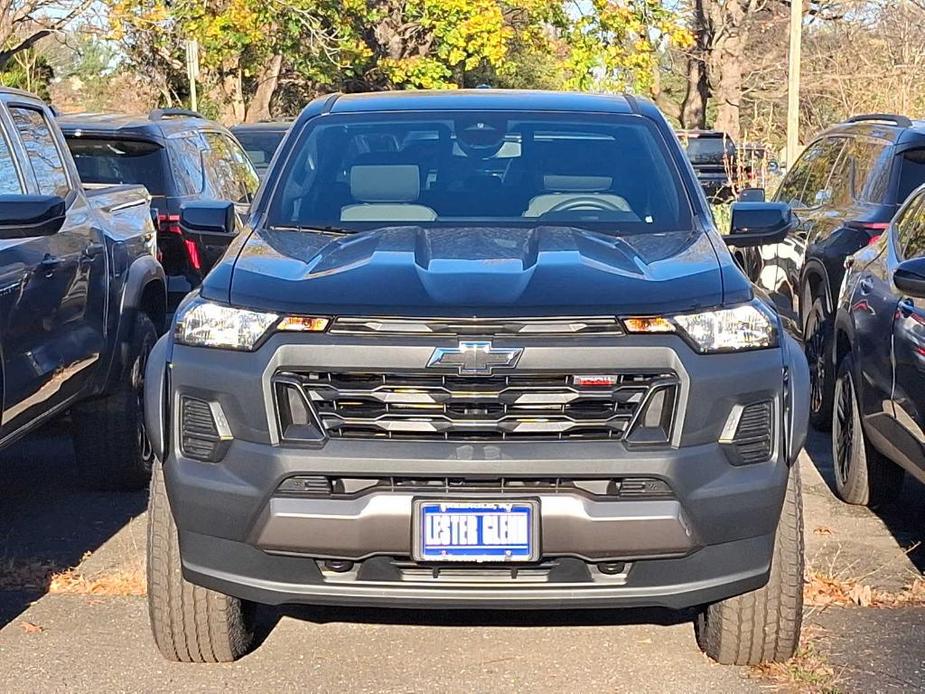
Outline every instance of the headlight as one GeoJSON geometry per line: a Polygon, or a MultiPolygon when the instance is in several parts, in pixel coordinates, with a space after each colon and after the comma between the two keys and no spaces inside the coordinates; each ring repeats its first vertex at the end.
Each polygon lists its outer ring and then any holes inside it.
{"type": "Polygon", "coordinates": [[[175,336],[177,343],[185,345],[231,349],[249,351],[253,349],[271,326],[279,320],[279,314],[254,311],[214,303],[201,299],[195,299],[181,310],[176,317],[175,336]]]}
{"type": "Polygon", "coordinates": [[[330,319],[323,317],[295,316],[282,317],[278,314],[251,310],[215,303],[196,297],[178,311],[175,326],[175,341],[182,345],[253,351],[269,331],[310,332],[323,332],[328,326],[330,319]]]}
{"type": "Polygon", "coordinates": [[[759,301],[730,308],[697,313],[661,317],[625,318],[624,324],[629,332],[648,333],[681,332],[700,353],[728,352],[775,347],[779,344],[778,325],[770,313],[759,301]]]}

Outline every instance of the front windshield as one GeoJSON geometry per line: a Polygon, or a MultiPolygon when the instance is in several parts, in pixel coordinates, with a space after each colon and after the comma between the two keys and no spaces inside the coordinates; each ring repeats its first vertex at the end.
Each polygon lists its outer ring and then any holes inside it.
{"type": "Polygon", "coordinates": [[[295,143],[269,205],[268,225],[278,228],[336,228],[351,231],[388,226],[510,226],[573,225],[630,233],[691,229],[690,204],[666,145],[653,123],[639,116],[421,112],[322,116],[308,126],[295,143]]]}

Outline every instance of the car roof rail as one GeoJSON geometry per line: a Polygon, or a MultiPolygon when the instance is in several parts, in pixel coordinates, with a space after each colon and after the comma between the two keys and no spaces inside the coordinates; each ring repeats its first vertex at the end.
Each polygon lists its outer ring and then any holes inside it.
{"type": "Polygon", "coordinates": [[[154,121],[159,121],[167,118],[184,117],[189,117],[193,118],[204,119],[204,116],[198,112],[190,109],[182,108],[165,108],[163,109],[156,109],[150,112],[148,119],[154,121]]]}
{"type": "Polygon", "coordinates": [[[900,127],[910,127],[914,124],[908,117],[900,115],[884,113],[873,113],[869,114],[860,114],[849,117],[846,121],[848,123],[869,122],[867,121],[892,123],[900,127]]]}

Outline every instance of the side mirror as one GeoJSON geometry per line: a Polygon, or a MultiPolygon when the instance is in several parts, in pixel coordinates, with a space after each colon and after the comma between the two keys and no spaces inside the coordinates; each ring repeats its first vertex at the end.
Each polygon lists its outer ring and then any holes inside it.
{"type": "Polygon", "coordinates": [[[723,237],[727,244],[741,248],[774,244],[782,242],[795,227],[797,220],[788,204],[780,202],[738,202],[731,205],[731,224],[730,233],[723,237]]]}
{"type": "Polygon", "coordinates": [[[66,202],[63,197],[43,195],[0,195],[0,239],[14,239],[52,235],[59,231],[66,219],[66,202]]]}
{"type": "Polygon", "coordinates": [[[185,240],[194,242],[198,260],[198,269],[204,276],[222,256],[239,231],[236,211],[234,203],[225,201],[198,201],[181,205],[179,225],[185,240]]]}
{"type": "Polygon", "coordinates": [[[236,216],[234,203],[225,201],[198,201],[181,205],[179,224],[183,233],[193,236],[226,237],[232,237],[237,233],[236,224],[236,216]]]}
{"type": "Polygon", "coordinates": [[[894,272],[893,277],[894,282],[897,288],[904,293],[910,296],[918,298],[925,298],[925,257],[919,257],[907,260],[900,264],[894,272]]]}
{"type": "Polygon", "coordinates": [[[750,188],[744,188],[738,193],[738,202],[766,202],[765,188],[748,187],[750,188]]]}

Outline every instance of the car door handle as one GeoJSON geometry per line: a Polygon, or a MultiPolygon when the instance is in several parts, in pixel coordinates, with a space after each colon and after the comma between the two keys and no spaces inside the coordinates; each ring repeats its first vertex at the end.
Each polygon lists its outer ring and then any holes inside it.
{"type": "Polygon", "coordinates": [[[914,302],[912,298],[907,297],[900,300],[898,308],[901,314],[905,317],[907,317],[912,314],[915,309],[914,302]]]}
{"type": "Polygon", "coordinates": [[[44,273],[46,277],[50,277],[53,274],[54,270],[60,266],[62,261],[58,257],[46,254],[39,264],[39,266],[44,273]]]}
{"type": "Polygon", "coordinates": [[[865,277],[859,280],[859,288],[862,294],[869,294],[873,288],[873,284],[871,278],[865,277]]]}
{"type": "Polygon", "coordinates": [[[92,259],[97,257],[104,251],[105,247],[102,243],[92,243],[83,249],[82,256],[87,259],[92,259]]]}

